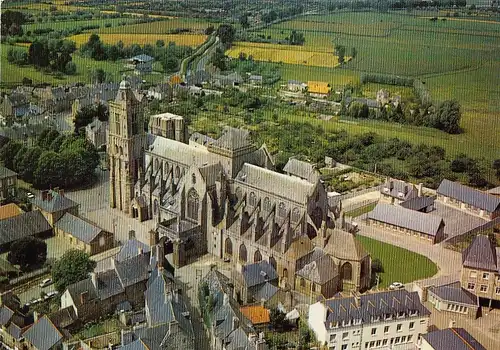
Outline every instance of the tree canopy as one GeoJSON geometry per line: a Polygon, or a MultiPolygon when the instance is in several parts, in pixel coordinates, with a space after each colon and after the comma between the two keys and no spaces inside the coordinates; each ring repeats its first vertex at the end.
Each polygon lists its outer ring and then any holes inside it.
{"type": "Polygon", "coordinates": [[[54,265],[52,271],[52,275],[56,290],[60,293],[63,293],[68,286],[72,284],[80,281],[88,277],[90,272],[92,272],[96,265],[95,261],[91,260],[88,254],[79,250],[68,250],[54,265]]]}
{"type": "Polygon", "coordinates": [[[84,107],[77,112],[75,116],[74,121],[75,133],[80,133],[81,129],[90,124],[93,120],[97,118],[101,121],[107,121],[109,117],[109,113],[108,109],[105,105],[101,103],[93,104],[84,107]]]}
{"type": "Polygon", "coordinates": [[[42,240],[37,238],[31,237],[27,237],[16,241],[11,244],[10,250],[7,256],[7,260],[11,263],[15,265],[19,265],[22,271],[26,271],[33,267],[43,264],[46,260],[47,252],[47,247],[46,243],[42,240]]]}
{"type": "Polygon", "coordinates": [[[232,25],[228,24],[221,24],[217,30],[217,35],[220,39],[224,46],[229,47],[231,46],[233,41],[234,41],[236,32],[235,28],[232,25]]]}

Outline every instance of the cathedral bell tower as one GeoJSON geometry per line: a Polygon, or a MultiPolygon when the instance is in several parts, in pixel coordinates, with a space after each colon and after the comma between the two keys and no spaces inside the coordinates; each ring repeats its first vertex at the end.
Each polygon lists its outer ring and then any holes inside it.
{"type": "Polygon", "coordinates": [[[107,150],[110,168],[110,207],[117,208],[127,214],[132,215],[131,201],[134,197],[134,185],[140,178],[139,170],[144,168],[143,164],[144,160],[144,151],[146,147],[147,137],[144,128],[144,123],[143,106],[141,101],[132,90],[130,84],[126,79],[120,83],[119,90],[114,101],[109,101],[109,132],[107,150]]]}

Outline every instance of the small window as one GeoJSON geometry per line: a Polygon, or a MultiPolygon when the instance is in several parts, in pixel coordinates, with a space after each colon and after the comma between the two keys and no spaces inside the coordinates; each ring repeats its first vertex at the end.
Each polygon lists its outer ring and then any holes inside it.
{"type": "Polygon", "coordinates": [[[488,290],[488,286],[486,285],[481,285],[480,288],[480,292],[486,293],[488,290]]]}
{"type": "Polygon", "coordinates": [[[409,325],[409,329],[412,330],[413,330],[415,325],[414,322],[410,322],[409,325]]]}
{"type": "Polygon", "coordinates": [[[470,278],[477,278],[477,271],[470,271],[470,278]]]}
{"type": "Polygon", "coordinates": [[[344,340],[348,339],[349,332],[348,334],[348,332],[344,332],[342,335],[342,340],[344,340]]]}
{"type": "Polygon", "coordinates": [[[401,332],[402,330],[402,324],[397,324],[396,332],[397,330],[397,332],[401,332]]]}
{"type": "Polygon", "coordinates": [[[384,329],[384,334],[388,334],[389,332],[389,326],[385,326],[384,329]]]}
{"type": "Polygon", "coordinates": [[[496,287],[495,293],[498,294],[500,294],[500,287],[496,287]]]}
{"type": "Polygon", "coordinates": [[[489,278],[489,273],[483,273],[482,277],[484,280],[488,280],[489,278]]]}
{"type": "Polygon", "coordinates": [[[374,336],[376,335],[377,331],[377,329],[376,328],[372,328],[371,331],[371,335],[374,336]]]}
{"type": "Polygon", "coordinates": [[[99,246],[101,246],[101,247],[105,245],[105,237],[103,236],[102,235],[99,239],[99,246]]]}
{"type": "Polygon", "coordinates": [[[474,290],[475,288],[475,283],[473,283],[469,282],[467,286],[467,289],[470,290],[474,290]]]}

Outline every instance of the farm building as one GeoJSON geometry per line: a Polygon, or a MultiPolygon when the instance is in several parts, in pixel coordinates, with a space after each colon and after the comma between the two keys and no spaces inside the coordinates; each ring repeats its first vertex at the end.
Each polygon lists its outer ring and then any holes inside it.
{"type": "Polygon", "coordinates": [[[500,216],[500,198],[492,195],[463,185],[446,179],[444,179],[441,183],[437,190],[437,199],[442,202],[451,205],[480,216],[484,218],[492,220],[500,216]]]}
{"type": "Polygon", "coordinates": [[[325,82],[315,81],[308,81],[307,86],[307,91],[312,94],[324,95],[328,95],[331,91],[331,87],[329,83],[325,82]]]}
{"type": "Polygon", "coordinates": [[[63,190],[56,189],[52,190],[45,190],[41,192],[41,197],[36,197],[30,200],[32,204],[34,210],[40,210],[50,224],[50,225],[54,225],[66,212],[70,212],[74,215],[78,215],[78,210],[79,204],[66,197],[63,190]]]}
{"type": "Polygon", "coordinates": [[[134,69],[134,73],[137,75],[145,74],[153,72],[152,71],[152,66],[154,59],[153,57],[143,54],[132,57],[128,60],[129,64],[125,67],[134,69]]]}
{"type": "Polygon", "coordinates": [[[425,196],[421,197],[416,197],[400,203],[400,206],[404,208],[421,212],[426,213],[428,213],[434,210],[434,207],[435,197],[428,197],[425,196]]]}
{"type": "Polygon", "coordinates": [[[114,244],[114,237],[112,233],[104,231],[104,230],[92,223],[73,215],[70,213],[66,213],[55,223],[54,228],[56,236],[64,238],[68,241],[70,245],[76,249],[82,250],[91,255],[97,254],[106,250],[113,248],[114,244]]]}
{"type": "Polygon", "coordinates": [[[380,191],[381,195],[380,200],[384,202],[392,204],[399,204],[414,198],[421,196],[421,186],[420,184],[418,190],[413,184],[404,182],[405,181],[391,179],[387,179],[382,187],[380,191]]]}
{"type": "Polygon", "coordinates": [[[302,92],[307,88],[307,84],[304,83],[296,80],[289,80],[287,86],[288,90],[294,92],[302,92]]]}
{"type": "Polygon", "coordinates": [[[28,111],[29,107],[29,102],[25,94],[17,93],[13,93],[13,94],[0,97],[0,109],[4,117],[21,117],[25,115],[28,111]]]}
{"type": "Polygon", "coordinates": [[[433,243],[438,243],[444,239],[444,222],[442,218],[435,215],[427,214],[397,206],[383,203],[378,203],[374,210],[368,213],[368,222],[372,225],[378,225],[387,228],[391,228],[399,232],[417,236],[421,238],[426,239],[433,243]]]}

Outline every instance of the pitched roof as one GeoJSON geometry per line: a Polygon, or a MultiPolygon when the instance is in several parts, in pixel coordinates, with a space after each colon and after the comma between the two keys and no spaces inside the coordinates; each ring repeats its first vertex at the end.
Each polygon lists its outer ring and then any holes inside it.
{"type": "Polygon", "coordinates": [[[320,177],[319,172],[315,169],[314,165],[308,162],[301,161],[291,156],[286,164],[283,169],[283,171],[290,174],[301,178],[309,181],[313,183],[317,181],[320,177]]]}
{"type": "Polygon", "coordinates": [[[251,136],[247,130],[230,127],[226,127],[221,135],[218,139],[211,143],[211,146],[228,150],[232,151],[236,151],[242,149],[253,146],[249,136],[251,136]]]}
{"type": "Polygon", "coordinates": [[[119,252],[115,257],[115,261],[121,262],[128,259],[136,256],[142,253],[149,253],[151,250],[150,246],[134,238],[131,239],[127,240],[121,248],[119,252]]]}
{"type": "Polygon", "coordinates": [[[474,306],[478,305],[478,301],[477,296],[474,295],[460,286],[460,282],[455,282],[439,286],[433,286],[429,288],[429,291],[433,293],[442,299],[448,301],[460,303],[474,306]]]}
{"type": "Polygon", "coordinates": [[[300,270],[296,272],[297,275],[305,278],[315,283],[322,285],[335,278],[338,274],[335,263],[329,255],[326,254],[312,261],[304,266],[300,270]]]}
{"type": "Polygon", "coordinates": [[[144,54],[140,54],[140,55],[135,56],[130,59],[131,60],[139,61],[144,62],[149,62],[154,60],[154,58],[148,55],[144,54]]]}
{"type": "Polygon", "coordinates": [[[244,265],[241,272],[248,288],[270,281],[277,279],[278,275],[276,271],[273,267],[269,262],[263,260],[259,262],[251,264],[244,265]]]}
{"type": "Polygon", "coordinates": [[[263,283],[254,294],[254,299],[260,301],[265,300],[263,301],[267,301],[271,299],[279,290],[279,288],[272,284],[268,282],[263,283]]]}
{"type": "Polygon", "coordinates": [[[52,213],[60,211],[67,210],[71,208],[77,207],[79,204],[66,197],[65,195],[60,193],[53,190],[49,190],[49,197],[45,200],[41,197],[36,197],[31,200],[32,203],[46,212],[52,213]]]}
{"type": "Polygon", "coordinates": [[[88,300],[95,300],[98,296],[97,291],[95,287],[92,282],[91,278],[88,278],[81,281],[75,283],[68,286],[67,289],[72,299],[74,304],[77,309],[81,306],[81,294],[86,292],[87,293],[88,300]]]}
{"type": "Polygon", "coordinates": [[[65,232],[70,234],[74,237],[83,242],[88,243],[92,242],[103,230],[99,227],[94,224],[80,218],[68,212],[67,212],[55,223],[54,227],[59,229],[65,232]]]}
{"type": "Polygon", "coordinates": [[[246,184],[252,187],[261,189],[261,191],[273,194],[284,199],[288,199],[301,204],[307,203],[309,197],[313,192],[316,186],[305,180],[295,177],[283,174],[270,170],[256,166],[251,164],[245,163],[235,178],[236,187],[239,184],[246,184]]]}
{"type": "Polygon", "coordinates": [[[189,140],[200,144],[203,145],[207,145],[207,144],[215,141],[216,140],[206,135],[196,132],[195,132],[192,134],[191,135],[189,140]]]}
{"type": "Polygon", "coordinates": [[[5,179],[3,178],[11,177],[19,174],[3,166],[0,166],[0,179],[5,179]]]}
{"type": "Polygon", "coordinates": [[[308,90],[309,92],[314,93],[327,94],[330,92],[331,88],[329,84],[330,83],[325,82],[315,81],[309,81],[307,82],[308,90]]]}
{"type": "Polygon", "coordinates": [[[489,195],[494,195],[499,196],[500,194],[500,186],[493,188],[486,191],[486,193],[491,194],[489,195]]]}
{"type": "Polygon", "coordinates": [[[14,107],[15,107],[23,105],[30,103],[29,102],[25,94],[23,93],[13,93],[11,94],[6,96],[14,107]]]}
{"type": "Polygon", "coordinates": [[[33,324],[23,335],[37,350],[48,350],[57,344],[64,338],[63,334],[59,331],[49,319],[46,314],[33,324]]]}
{"type": "Polygon", "coordinates": [[[244,306],[240,307],[240,310],[243,315],[247,318],[255,325],[269,323],[270,321],[270,310],[261,305],[247,305],[249,306],[244,306]]]}
{"type": "Polygon", "coordinates": [[[30,236],[34,236],[52,230],[52,228],[43,215],[39,210],[34,210],[36,211],[27,212],[17,216],[0,221],[0,245],[9,243],[22,238],[30,236]]]}
{"type": "Polygon", "coordinates": [[[417,197],[418,193],[416,188],[413,184],[409,183],[399,180],[389,179],[384,184],[379,191],[385,195],[386,195],[403,200],[408,200],[417,197]]]}
{"type": "Polygon", "coordinates": [[[374,210],[368,213],[368,218],[378,221],[430,235],[435,237],[440,227],[445,224],[442,218],[432,214],[427,214],[397,206],[383,203],[378,203],[374,210]]]}
{"type": "Polygon", "coordinates": [[[464,329],[462,328],[446,328],[448,329],[439,330],[422,335],[422,336],[433,349],[438,350],[486,350],[486,348],[480,344],[477,340],[464,329]]]}
{"type": "Polygon", "coordinates": [[[462,260],[463,266],[471,268],[475,268],[483,270],[494,271],[498,271],[498,263],[497,259],[496,248],[490,240],[488,236],[484,235],[477,235],[472,242],[462,253],[462,260]]]}
{"type": "Polygon", "coordinates": [[[350,260],[359,261],[363,259],[369,255],[369,254],[366,250],[362,244],[352,233],[339,229],[333,229],[332,234],[327,244],[324,248],[326,252],[336,258],[344,260],[350,260]]]}
{"type": "Polygon", "coordinates": [[[14,311],[7,307],[8,306],[2,305],[4,306],[0,307],[0,326],[4,326],[9,322],[11,318],[14,315],[14,311]]]}
{"type": "Polygon", "coordinates": [[[409,292],[405,290],[399,290],[368,294],[361,295],[357,307],[355,297],[350,297],[334,299],[330,299],[325,302],[328,310],[325,322],[340,322],[344,321],[349,322],[354,319],[361,320],[362,323],[373,323],[377,317],[383,318],[386,314],[394,315],[400,312],[408,313],[415,312],[420,316],[426,316],[431,315],[429,311],[421,302],[417,292],[409,292]]]}
{"type": "Polygon", "coordinates": [[[438,194],[456,199],[462,202],[473,206],[477,208],[485,210],[489,212],[493,212],[500,209],[500,198],[478,190],[463,185],[459,183],[444,179],[439,186],[437,190],[438,194]]]}
{"type": "Polygon", "coordinates": [[[23,210],[18,206],[14,203],[10,203],[0,207],[0,220],[2,220],[13,217],[17,216],[23,213],[23,210]]]}
{"type": "Polygon", "coordinates": [[[412,210],[419,211],[430,206],[434,204],[435,197],[431,197],[421,196],[423,197],[418,197],[412,198],[401,203],[400,204],[401,207],[412,210]]]}

